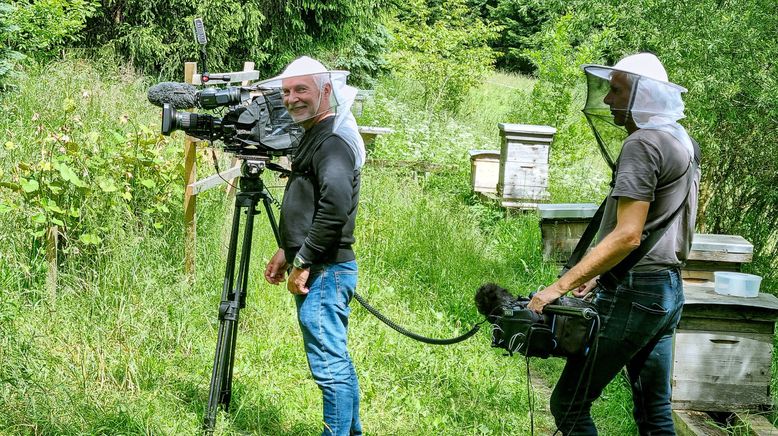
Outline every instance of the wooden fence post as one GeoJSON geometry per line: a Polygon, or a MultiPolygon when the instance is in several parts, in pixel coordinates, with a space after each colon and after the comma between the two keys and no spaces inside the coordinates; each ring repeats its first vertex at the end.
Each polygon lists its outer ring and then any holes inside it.
{"type": "MultiPolygon", "coordinates": [[[[185,273],[190,279],[194,278],[196,254],[196,221],[195,217],[196,201],[196,194],[193,193],[190,185],[196,181],[196,143],[195,139],[187,135],[184,142],[184,183],[185,187],[184,202],[184,223],[185,227],[184,248],[185,256],[184,263],[185,273]]],[[[184,77],[185,82],[191,84],[196,73],[197,65],[195,62],[186,62],[185,67],[184,77]]]]}
{"type": "Polygon", "coordinates": [[[48,268],[46,283],[46,286],[52,301],[56,299],[57,292],[58,274],[57,254],[58,248],[58,237],[59,235],[58,226],[54,225],[47,230],[46,235],[46,257],[48,268]]]}

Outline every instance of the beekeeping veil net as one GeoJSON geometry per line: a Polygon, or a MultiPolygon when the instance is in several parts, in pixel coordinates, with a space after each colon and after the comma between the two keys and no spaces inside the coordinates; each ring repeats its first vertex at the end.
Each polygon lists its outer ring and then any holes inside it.
{"type": "Polygon", "coordinates": [[[649,53],[642,53],[626,57],[612,67],[597,65],[583,65],[587,81],[587,99],[583,111],[593,131],[605,160],[614,169],[623,143],[629,133],[626,128],[632,125],[639,129],[654,129],[668,132],[681,142],[693,157],[693,148],[691,140],[685,130],[677,121],[684,118],[684,104],[680,95],[687,89],[668,81],[667,73],[657,57],[649,53]]]}
{"type": "Polygon", "coordinates": [[[290,63],[280,75],[260,82],[256,85],[266,88],[273,88],[282,89],[290,84],[309,76],[313,80],[305,82],[315,86],[309,91],[313,92],[313,100],[309,102],[292,103],[287,109],[296,123],[303,125],[308,121],[331,111],[335,114],[335,120],[333,124],[333,132],[347,143],[355,155],[356,168],[360,168],[365,160],[365,149],[363,140],[358,131],[356,121],[350,110],[357,93],[357,89],[346,84],[346,79],[350,72],[339,70],[329,70],[318,61],[304,55],[290,63]],[[323,101],[324,89],[329,84],[332,90],[328,101],[323,101]]]}

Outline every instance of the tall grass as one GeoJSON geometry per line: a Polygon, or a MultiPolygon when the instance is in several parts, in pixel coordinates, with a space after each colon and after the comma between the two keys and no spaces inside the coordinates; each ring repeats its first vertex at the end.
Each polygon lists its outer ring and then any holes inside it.
{"type": "MultiPolygon", "coordinates": [[[[181,226],[177,220],[166,223],[166,229],[154,230],[117,221],[104,224],[116,230],[89,259],[63,259],[57,296],[50,298],[42,288],[46,270],[40,256],[30,256],[30,239],[16,210],[0,214],[0,285],[0,434],[194,434],[200,431],[218,326],[217,318],[232,205],[221,189],[202,193],[198,199],[196,280],[191,284],[181,272],[183,260],[181,226]]],[[[360,272],[358,292],[395,321],[427,336],[444,337],[461,334],[479,319],[472,301],[477,286],[493,280],[523,295],[552,280],[557,268],[541,261],[538,221],[533,214],[505,217],[501,211],[468,198],[467,162],[451,172],[417,176],[414,172],[366,166],[356,237],[360,272]]],[[[464,343],[445,347],[425,345],[400,336],[354,303],[350,328],[350,348],[360,379],[364,425],[370,435],[460,435],[527,434],[530,423],[524,362],[490,349],[488,328],[464,343]]],[[[294,301],[283,286],[266,285],[260,275],[276,244],[262,215],[256,221],[247,307],[241,311],[231,411],[219,416],[217,434],[312,435],[321,431],[321,396],[309,374],[294,313],[294,301]]],[[[533,361],[538,389],[534,391],[536,433],[549,435],[554,428],[547,412],[547,388],[559,373],[560,361],[533,361]]],[[[615,383],[597,408],[604,434],[624,434],[632,431],[628,412],[623,407],[625,388],[615,383]]],[[[144,96],[136,78],[126,81],[109,81],[118,91],[104,94],[105,113],[96,112],[91,122],[108,131],[116,122],[114,109],[144,96]]],[[[74,80],[60,85],[70,93],[109,79],[80,74],[86,63],[52,64],[74,69],[74,80]]],[[[44,79],[34,70],[20,97],[3,95],[0,105],[23,107],[26,100],[41,98],[35,84],[44,79]]],[[[3,135],[12,129],[16,138],[35,128],[22,108],[9,116],[3,135]]],[[[35,146],[13,139],[24,146],[0,163],[6,173],[18,160],[35,154],[35,146]]],[[[448,121],[474,137],[484,135],[454,117],[448,121]]],[[[402,124],[390,116],[394,108],[384,107],[385,120],[402,135],[402,124]]],[[[280,196],[283,181],[265,175],[273,193],[280,196]]],[[[153,107],[137,107],[139,117],[156,115],[153,107]]],[[[443,131],[444,144],[459,144],[443,131]]]]}

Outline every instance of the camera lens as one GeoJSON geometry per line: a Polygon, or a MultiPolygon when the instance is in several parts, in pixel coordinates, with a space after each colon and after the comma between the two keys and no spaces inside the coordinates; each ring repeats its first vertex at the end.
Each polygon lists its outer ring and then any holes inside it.
{"type": "Polygon", "coordinates": [[[177,129],[176,120],[177,112],[170,104],[166,103],[163,105],[162,116],[162,124],[161,131],[163,135],[168,136],[175,130],[177,129]]]}
{"type": "Polygon", "coordinates": [[[175,114],[175,121],[179,129],[183,129],[186,133],[194,127],[198,125],[198,114],[194,113],[186,112],[180,112],[175,114]]]}

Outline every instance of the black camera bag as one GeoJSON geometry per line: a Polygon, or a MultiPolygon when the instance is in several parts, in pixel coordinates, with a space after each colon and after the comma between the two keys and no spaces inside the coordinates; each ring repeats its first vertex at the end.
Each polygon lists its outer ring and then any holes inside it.
{"type": "MultiPolygon", "coordinates": [[[[593,337],[595,333],[595,318],[588,319],[577,316],[568,316],[555,314],[545,316],[550,325],[556,342],[552,355],[557,357],[584,356],[588,354],[593,337]]],[[[560,297],[554,304],[556,305],[581,309],[588,308],[596,311],[595,306],[591,303],[582,299],[573,297],[560,297]]]]}
{"type": "MultiPolygon", "coordinates": [[[[538,314],[526,307],[529,300],[518,300],[512,307],[504,309],[502,316],[496,316],[492,321],[496,327],[493,333],[493,346],[504,348],[512,354],[517,352],[528,357],[548,358],[550,356],[560,357],[577,356],[584,356],[588,353],[595,328],[595,319],[587,319],[577,316],[570,316],[555,314],[538,314]]],[[[580,299],[571,297],[562,297],[553,304],[575,308],[595,308],[592,304],[580,299]]]]}
{"type": "Polygon", "coordinates": [[[555,343],[552,330],[545,322],[545,317],[530,310],[526,306],[528,301],[516,301],[516,304],[509,308],[503,308],[502,316],[490,316],[493,326],[493,346],[506,349],[511,354],[518,352],[525,356],[546,358],[551,355],[555,343]]]}

